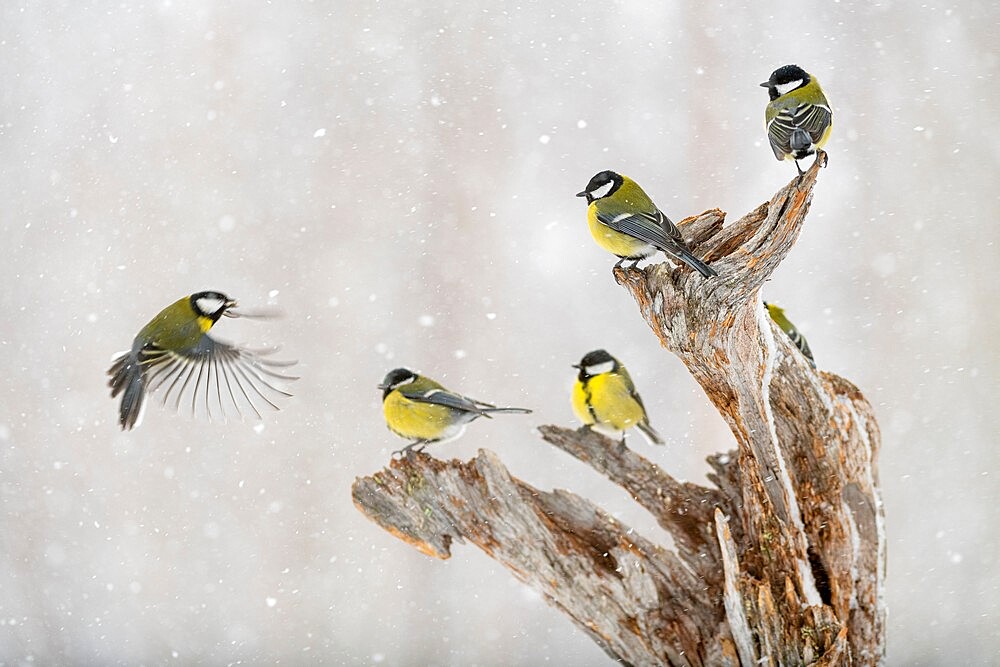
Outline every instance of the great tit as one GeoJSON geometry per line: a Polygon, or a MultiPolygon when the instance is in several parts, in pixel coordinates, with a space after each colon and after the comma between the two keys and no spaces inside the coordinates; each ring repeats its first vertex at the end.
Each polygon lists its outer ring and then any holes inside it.
{"type": "Polygon", "coordinates": [[[625,442],[625,430],[633,426],[637,427],[652,444],[664,445],[664,440],[650,424],[642,401],[625,367],[605,350],[599,349],[587,353],[578,364],[573,365],[579,372],[572,391],[572,406],[579,419],[588,427],[610,437],[621,436],[621,443],[625,442]]]}
{"type": "Polygon", "coordinates": [[[786,316],[784,309],[772,303],[763,302],[771,318],[789,338],[795,346],[807,359],[814,370],[816,366],[813,355],[806,339],[786,316]]]}
{"type": "Polygon", "coordinates": [[[510,407],[501,408],[451,392],[435,381],[404,368],[398,368],[389,372],[378,387],[383,393],[383,409],[387,427],[395,434],[413,442],[392,454],[407,453],[416,446],[419,451],[429,444],[450,441],[461,436],[469,423],[480,417],[489,417],[494,413],[511,413],[528,414],[532,410],[510,407]]]}
{"type": "Polygon", "coordinates": [[[280,362],[264,358],[274,349],[255,352],[219,341],[207,334],[221,316],[240,317],[236,301],[219,292],[203,291],[182,298],[164,309],[143,327],[133,342],[131,350],[117,354],[108,372],[112,398],[122,395],[118,422],[123,430],[131,429],[141,422],[147,394],[166,387],[163,397],[164,406],[174,396],[176,409],[190,398],[192,412],[203,408],[211,420],[213,405],[219,416],[225,416],[227,406],[233,406],[240,415],[242,406],[248,406],[260,418],[258,407],[268,406],[278,409],[272,398],[292,395],[274,386],[274,380],[297,380],[275,370],[293,365],[294,361],[280,362]]]}
{"type": "Polygon", "coordinates": [[[827,143],[832,127],[832,110],[817,80],[796,65],[786,65],[775,70],[767,81],[759,85],[767,88],[770,100],[766,107],[765,114],[766,130],[771,147],[777,160],[794,160],[800,179],[803,173],[797,161],[815,153],[827,143]]]}
{"type": "Polygon", "coordinates": [[[641,188],[631,179],[612,171],[602,171],[595,175],[577,197],[585,197],[588,204],[588,222],[591,233],[598,245],[619,257],[616,268],[628,259],[633,262],[632,266],[661,250],[670,258],[681,261],[700,272],[705,277],[717,276],[717,272],[694,256],[687,247],[677,226],[663,214],[641,188]]]}

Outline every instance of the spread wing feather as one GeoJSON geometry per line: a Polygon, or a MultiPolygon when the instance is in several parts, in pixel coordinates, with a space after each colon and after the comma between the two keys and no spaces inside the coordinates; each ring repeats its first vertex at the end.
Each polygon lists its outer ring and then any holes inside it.
{"type": "Polygon", "coordinates": [[[139,368],[144,393],[162,392],[162,404],[172,403],[175,410],[190,406],[192,414],[202,413],[210,419],[225,418],[233,409],[240,417],[248,410],[260,419],[260,409],[266,406],[278,411],[277,398],[292,396],[278,384],[298,379],[281,371],[295,361],[278,361],[267,358],[276,349],[253,351],[216,340],[204,334],[196,347],[183,353],[161,348],[153,344],[147,344],[136,353],[134,365],[139,368]]]}

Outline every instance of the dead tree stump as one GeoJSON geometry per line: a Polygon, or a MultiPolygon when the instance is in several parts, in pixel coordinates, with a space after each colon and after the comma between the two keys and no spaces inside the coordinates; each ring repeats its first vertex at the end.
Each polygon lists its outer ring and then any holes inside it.
{"type": "Polygon", "coordinates": [[[795,244],[810,204],[819,166],[815,164],[798,184],[794,181],[739,221],[723,226],[724,213],[710,210],[679,224],[691,248],[718,269],[719,277],[708,281],[686,268],[663,263],[640,269],[615,269],[615,279],[630,292],[660,343],[680,358],[730,426],[738,449],[710,457],[712,487],[680,482],[632,450],[588,430],[541,426],[541,437],[620,484],[674,536],[676,553],[650,542],[585,499],[566,491],[543,492],[511,476],[495,454],[483,449],[469,462],[439,460],[423,453],[393,461],[383,471],[355,480],[352,496],[357,507],[374,522],[429,555],[448,559],[453,540],[473,542],[566,614],[616,660],[633,665],[870,665],[884,662],[885,598],[885,532],[877,469],[880,435],[871,406],[854,384],[829,372],[815,371],[768,316],[761,302],[760,288],[795,244]]]}

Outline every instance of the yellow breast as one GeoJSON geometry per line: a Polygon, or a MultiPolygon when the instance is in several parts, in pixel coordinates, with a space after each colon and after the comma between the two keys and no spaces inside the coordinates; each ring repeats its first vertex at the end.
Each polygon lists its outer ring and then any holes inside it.
{"type": "Polygon", "coordinates": [[[623,431],[646,419],[643,408],[633,397],[631,391],[621,376],[613,373],[606,373],[589,378],[585,389],[578,381],[579,392],[574,388],[573,401],[574,409],[585,424],[598,424],[616,431],[623,431]]]}
{"type": "Polygon", "coordinates": [[[412,401],[398,391],[392,391],[383,402],[384,416],[389,429],[401,437],[413,440],[437,440],[452,435],[451,411],[446,407],[429,403],[412,401]]]}
{"type": "Polygon", "coordinates": [[[584,425],[591,425],[595,423],[593,416],[590,411],[588,404],[588,395],[582,382],[581,383],[578,378],[574,385],[571,396],[573,410],[576,415],[584,425]]]}
{"type": "Polygon", "coordinates": [[[643,258],[652,255],[656,250],[652,245],[612,229],[598,220],[596,208],[593,204],[588,209],[588,225],[593,238],[600,247],[620,257],[627,258],[643,258]]]}
{"type": "Polygon", "coordinates": [[[830,136],[832,129],[833,124],[832,119],[830,123],[825,130],[822,136],[818,142],[816,142],[816,147],[820,148],[824,147],[828,140],[830,136]]]}

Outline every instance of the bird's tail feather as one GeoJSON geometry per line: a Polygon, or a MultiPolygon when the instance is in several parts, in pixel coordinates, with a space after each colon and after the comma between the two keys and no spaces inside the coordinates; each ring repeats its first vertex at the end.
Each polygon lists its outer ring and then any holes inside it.
{"type": "Polygon", "coordinates": [[[643,434],[651,444],[664,445],[665,441],[660,435],[652,426],[645,422],[641,422],[635,425],[643,434]]]}
{"type": "Polygon", "coordinates": [[[805,129],[796,127],[792,132],[789,138],[789,144],[794,156],[804,156],[812,145],[813,141],[811,136],[805,129]]]}
{"type": "Polygon", "coordinates": [[[133,428],[141,422],[145,400],[145,376],[142,367],[136,358],[130,353],[125,353],[115,359],[107,374],[111,377],[109,384],[112,398],[122,394],[120,409],[119,422],[123,430],[128,430],[133,428]]]}
{"type": "Polygon", "coordinates": [[[532,413],[532,410],[523,408],[511,407],[493,407],[489,408],[484,408],[482,413],[499,413],[522,414],[528,414],[532,413]]]}
{"type": "Polygon", "coordinates": [[[690,267],[698,271],[703,277],[707,278],[719,275],[715,270],[686,250],[678,248],[677,257],[690,267]]]}

